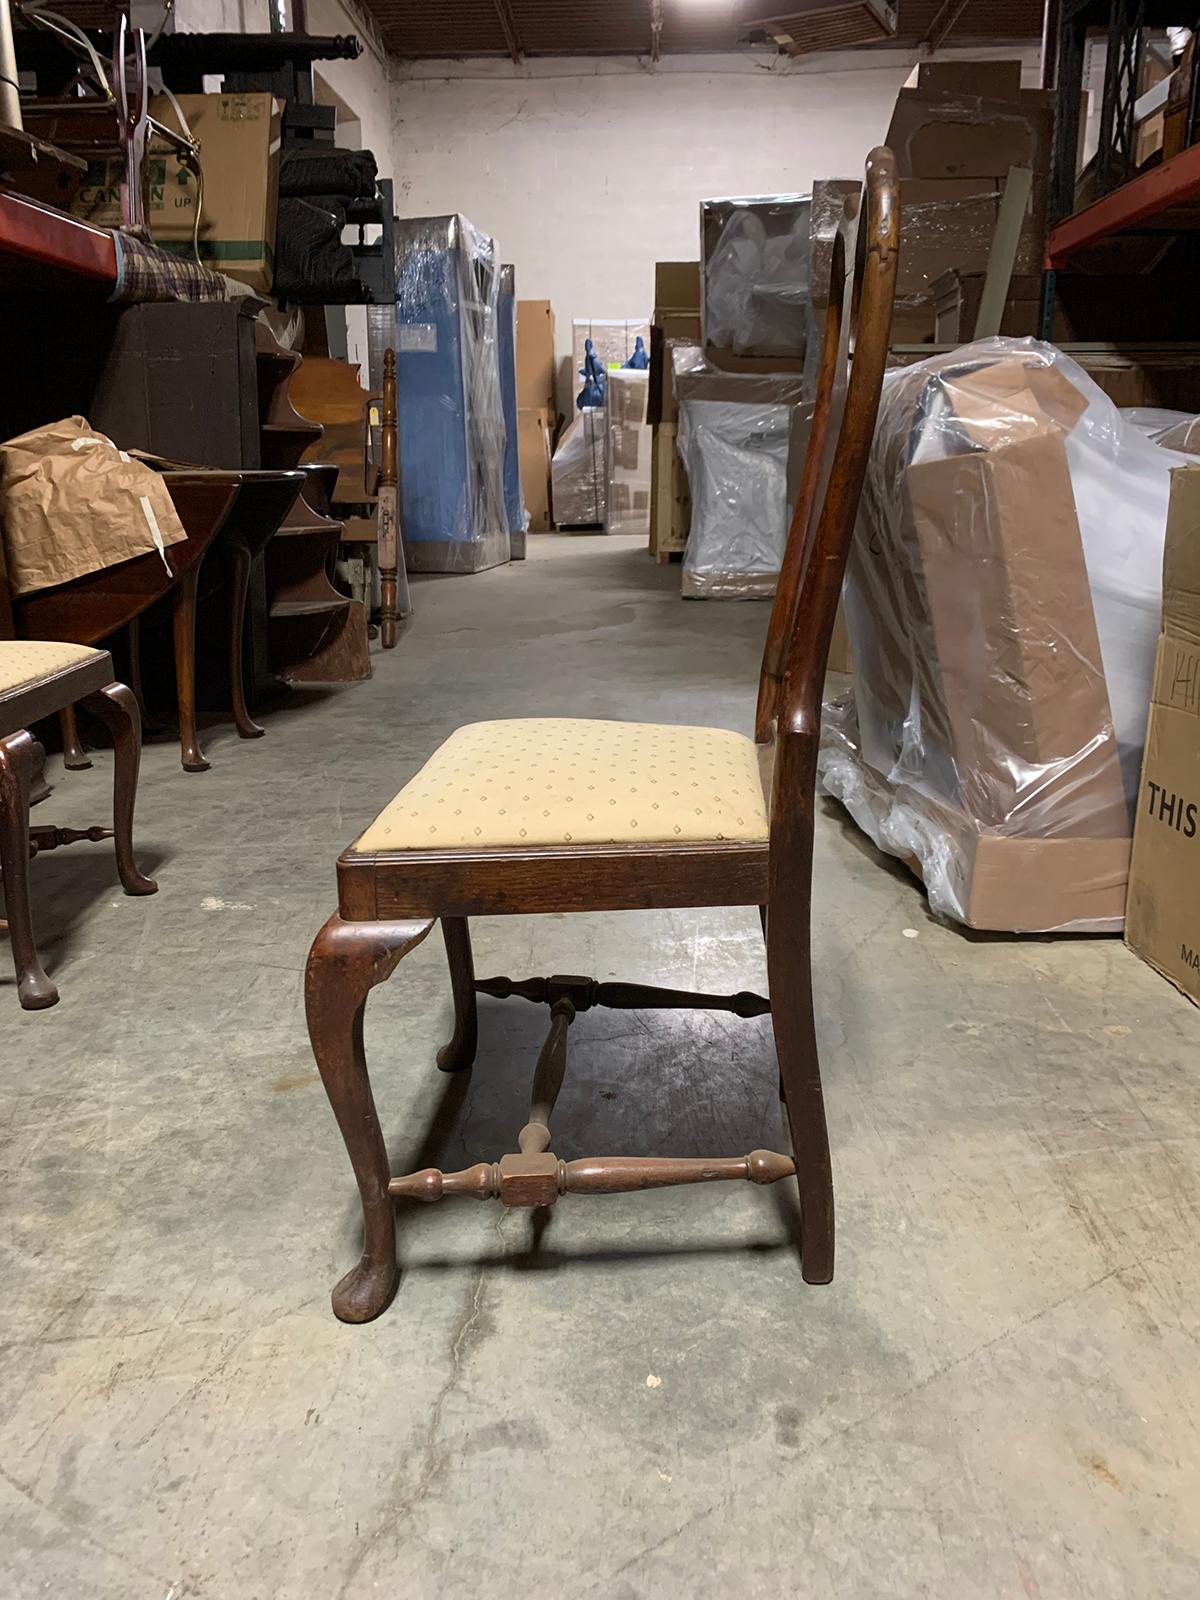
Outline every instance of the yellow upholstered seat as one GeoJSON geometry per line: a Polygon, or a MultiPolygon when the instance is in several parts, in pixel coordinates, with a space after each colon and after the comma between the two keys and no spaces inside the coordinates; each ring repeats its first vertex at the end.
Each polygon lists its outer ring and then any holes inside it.
{"type": "Polygon", "coordinates": [[[0,640],[0,694],[16,691],[72,667],[103,658],[104,652],[84,645],[51,641],[0,640]]]}
{"type": "Polygon", "coordinates": [[[450,736],[351,848],[361,854],[466,848],[732,841],[766,843],[768,826],[755,745],[743,735],[720,729],[586,720],[547,718],[483,722],[462,727],[450,736]]]}

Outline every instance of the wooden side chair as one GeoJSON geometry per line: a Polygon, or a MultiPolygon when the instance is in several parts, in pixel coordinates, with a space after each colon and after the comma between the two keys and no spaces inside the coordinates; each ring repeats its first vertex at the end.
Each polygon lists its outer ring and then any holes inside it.
{"type": "Polygon", "coordinates": [[[84,840],[114,839],[119,878],[127,895],[156,893],[156,884],[138,871],[132,849],[132,823],[140,758],[140,717],[133,691],[114,680],[110,654],[77,643],[0,639],[0,871],[20,1004],[26,1009],[44,1009],[57,1003],[60,994],[41,966],[34,938],[30,900],[29,859],[40,852],[84,840]],[[35,745],[28,726],[77,702],[82,704],[107,726],[115,750],[113,829],[94,827],[83,831],[51,827],[30,827],[29,816],[35,745]]]}
{"type": "Polygon", "coordinates": [[[315,939],[306,971],[307,1015],[314,1053],[358,1182],[365,1228],[364,1254],[333,1291],[333,1311],[345,1322],[366,1322],[387,1307],[398,1281],[393,1200],[468,1195],[531,1208],[552,1205],[560,1194],[597,1194],[730,1179],[767,1183],[795,1175],[800,1192],[803,1277],[814,1284],[830,1281],[834,1263],[833,1191],[811,991],[810,910],[816,764],[824,670],[878,406],[890,324],[899,240],[898,188],[891,153],[881,147],[869,156],[855,254],[848,254],[849,215],[837,239],[810,451],[791,529],[765,651],[755,741],[727,730],[550,718],[476,724],[458,729],[338,862],[339,907],[315,939]],[[616,1156],[562,1161],[551,1151],[550,1118],[565,1072],[567,1032],[576,1013],[594,1006],[718,1008],[748,1017],[770,1012],[794,1157],[764,1150],[711,1160],[616,1156]],[[442,922],[455,1004],[455,1033],[437,1060],[446,1072],[470,1068],[476,1049],[476,994],[515,995],[550,1005],[551,1028],[535,1069],[530,1116],[514,1153],[452,1174],[433,1170],[392,1178],[362,1047],[367,994],[429,933],[436,919],[442,922]],[[758,905],[764,922],[770,997],[695,995],[573,976],[475,981],[468,925],[470,916],[758,905]],[[854,359],[832,456],[825,460],[845,315],[857,326],[854,359]]]}

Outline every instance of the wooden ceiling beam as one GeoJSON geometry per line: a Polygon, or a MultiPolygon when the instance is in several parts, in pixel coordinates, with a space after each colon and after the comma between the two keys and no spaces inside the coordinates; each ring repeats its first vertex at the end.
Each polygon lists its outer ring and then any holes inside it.
{"type": "Polygon", "coordinates": [[[514,64],[521,64],[524,59],[524,50],[519,37],[515,19],[511,7],[510,0],[493,0],[495,10],[504,38],[506,47],[514,64]]]}

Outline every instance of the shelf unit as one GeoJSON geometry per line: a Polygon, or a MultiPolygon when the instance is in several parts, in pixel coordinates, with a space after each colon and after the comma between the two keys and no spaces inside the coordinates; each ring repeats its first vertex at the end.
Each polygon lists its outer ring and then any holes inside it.
{"type": "Polygon", "coordinates": [[[371,677],[365,610],[361,604],[340,592],[331,580],[343,526],[329,516],[329,480],[336,470],[300,462],[304,451],[322,438],[323,427],[302,418],[289,401],[288,386],[303,357],[283,349],[261,323],[255,323],[255,333],[262,465],[302,469],[307,479],[266,551],[266,580],[270,668],[287,683],[360,681],[371,677]]]}
{"type": "Polygon", "coordinates": [[[1050,269],[1061,269],[1076,252],[1110,237],[1134,234],[1176,234],[1200,230],[1200,143],[1113,190],[1079,212],[1063,219],[1049,231],[1046,262],[1050,269]]]}
{"type": "Polygon", "coordinates": [[[0,286],[7,291],[21,290],[111,293],[117,281],[116,247],[112,233],[13,193],[0,191],[0,286]]]}

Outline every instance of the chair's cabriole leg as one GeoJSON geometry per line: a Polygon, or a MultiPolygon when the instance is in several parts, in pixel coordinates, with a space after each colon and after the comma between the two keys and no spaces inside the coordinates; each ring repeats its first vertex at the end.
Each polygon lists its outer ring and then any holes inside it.
{"type": "Polygon", "coordinates": [[[195,687],[195,644],[197,591],[200,568],[198,563],[191,567],[175,588],[173,602],[173,633],[181,756],[181,763],[185,771],[198,772],[209,770],[210,764],[204,755],[197,733],[195,687]]]}
{"type": "Polygon", "coordinates": [[[132,830],[141,752],[141,720],[137,697],[128,686],[114,682],[86,698],[83,703],[88,710],[106,725],[114,744],[114,843],[119,876],[126,895],[148,895],[156,892],[157,884],[139,871],[133,853],[132,830]]]}
{"type": "Polygon", "coordinates": [[[361,1324],[377,1316],[388,1306],[398,1284],[393,1203],[388,1193],[389,1173],[387,1154],[376,1112],[364,1053],[363,1016],[369,990],[389,977],[400,960],[429,934],[433,921],[397,923],[345,922],[335,913],[316,937],[308,959],[305,982],[306,1008],[311,1043],[324,1086],[339,1125],[358,1185],[363,1210],[364,1244],[360,1262],[336,1285],[331,1298],[335,1314],[343,1321],[361,1324]]]}
{"type": "Polygon", "coordinates": [[[477,1047],[477,1017],[476,990],[469,925],[466,918],[442,918],[442,928],[449,966],[454,1003],[454,1030],[451,1040],[438,1052],[437,1065],[443,1072],[456,1072],[468,1069],[473,1065],[477,1047]]]}
{"type": "Polygon", "coordinates": [[[229,535],[227,539],[230,559],[228,634],[227,646],[231,709],[237,733],[243,739],[261,738],[267,730],[251,718],[245,699],[243,641],[245,610],[252,569],[252,560],[249,548],[244,540],[229,535]]]}
{"type": "Polygon", "coordinates": [[[780,782],[780,766],[795,763],[799,770],[781,775],[794,792],[805,795],[803,815],[793,815],[789,839],[771,842],[770,897],[766,928],[767,957],[772,1016],[782,1088],[794,1152],[801,1205],[803,1278],[810,1283],[829,1283],[834,1271],[834,1210],[832,1172],[818,1056],[811,979],[811,892],[813,836],[813,784],[808,765],[815,771],[816,741],[791,735],[781,749],[776,781],[780,782]]]}
{"type": "Polygon", "coordinates": [[[41,965],[34,938],[29,889],[29,798],[35,742],[27,731],[21,730],[0,740],[0,874],[3,878],[5,909],[21,1007],[28,1009],[44,1009],[56,1004],[60,995],[41,965]]]}

